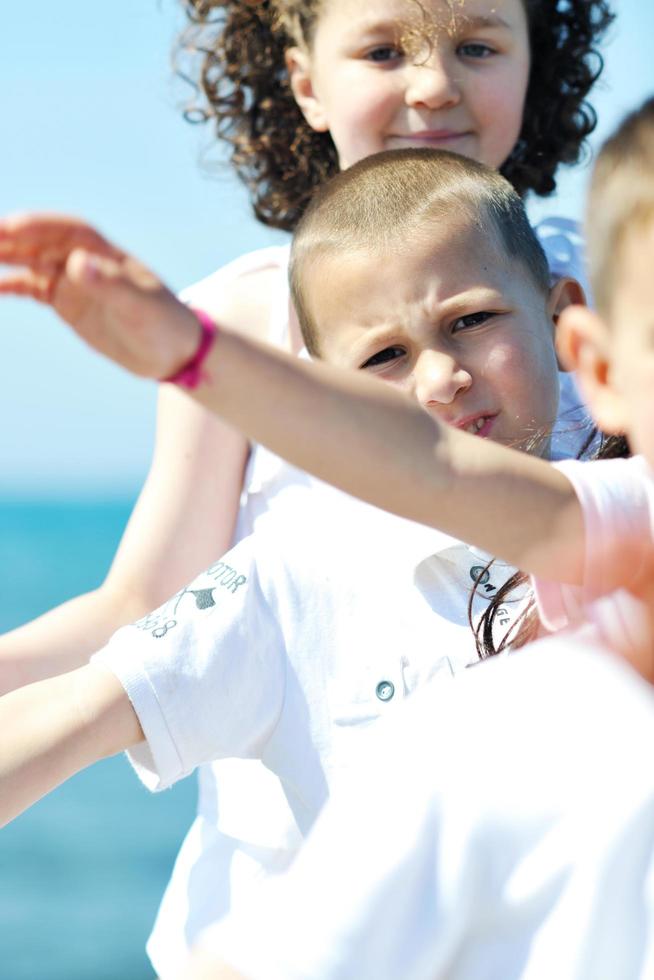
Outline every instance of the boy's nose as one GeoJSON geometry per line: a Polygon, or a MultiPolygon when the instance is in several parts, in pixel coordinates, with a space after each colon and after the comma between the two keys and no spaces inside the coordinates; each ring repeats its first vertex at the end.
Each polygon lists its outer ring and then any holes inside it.
{"type": "Polygon", "coordinates": [[[406,104],[412,107],[424,106],[430,109],[437,109],[457,105],[461,97],[459,87],[451,67],[439,55],[432,55],[426,61],[407,66],[408,77],[406,92],[406,104]]]}
{"type": "Polygon", "coordinates": [[[447,353],[433,350],[426,350],[419,355],[414,368],[414,389],[416,398],[421,406],[427,408],[451,404],[458,395],[469,388],[472,383],[472,377],[469,372],[447,353]]]}

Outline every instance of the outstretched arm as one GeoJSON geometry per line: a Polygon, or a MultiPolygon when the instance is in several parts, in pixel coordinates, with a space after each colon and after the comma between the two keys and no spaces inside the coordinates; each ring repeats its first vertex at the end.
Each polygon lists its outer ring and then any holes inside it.
{"type": "MultiPolygon", "coordinates": [[[[231,546],[249,448],[245,436],[171,384],[159,388],[156,436],[153,459],[146,480],[108,575],[97,589],[69,601],[0,637],[0,693],[82,666],[94,651],[103,646],[117,629],[157,607],[231,546]]],[[[278,294],[280,270],[274,261],[229,267],[199,286],[203,304],[212,316],[231,329],[268,339],[270,327],[270,309],[278,294]]],[[[17,221],[16,248],[28,252],[22,233],[47,226],[49,221],[31,218],[17,221]]],[[[38,259],[33,271],[39,281],[38,259]]]]}
{"type": "MultiPolygon", "coordinates": [[[[568,479],[543,461],[437,423],[403,395],[370,379],[321,364],[305,364],[227,331],[221,332],[205,364],[206,381],[191,393],[194,398],[257,441],[263,443],[298,466],[378,506],[441,529],[542,577],[574,582],[581,579],[583,528],[581,511],[568,479]]],[[[0,260],[27,267],[0,285],[0,292],[20,293],[48,303],[91,345],[135,373],[162,379],[176,372],[195,353],[201,332],[195,317],[151,272],[81,223],[61,217],[12,218],[0,224],[0,260]]]]}
{"type": "Polygon", "coordinates": [[[117,753],[143,740],[143,735],[136,715],[123,688],[113,674],[100,666],[92,664],[64,675],[30,685],[0,698],[0,729],[3,733],[0,749],[0,826],[4,825],[58,785],[93,762],[117,753]]]}
{"type": "Polygon", "coordinates": [[[194,397],[294,464],[364,500],[417,522],[431,525],[541,577],[573,582],[581,581],[584,536],[582,512],[568,478],[544,461],[440,423],[401,393],[359,373],[344,371],[326,364],[303,362],[223,331],[219,336],[207,366],[211,381],[197,389],[194,397]]]}

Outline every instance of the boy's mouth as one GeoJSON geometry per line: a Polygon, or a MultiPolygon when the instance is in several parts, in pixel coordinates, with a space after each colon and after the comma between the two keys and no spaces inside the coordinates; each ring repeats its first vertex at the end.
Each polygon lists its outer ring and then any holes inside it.
{"type": "Polygon", "coordinates": [[[452,423],[456,427],[473,435],[477,435],[483,437],[488,437],[496,417],[496,415],[477,415],[461,419],[452,423]]]}

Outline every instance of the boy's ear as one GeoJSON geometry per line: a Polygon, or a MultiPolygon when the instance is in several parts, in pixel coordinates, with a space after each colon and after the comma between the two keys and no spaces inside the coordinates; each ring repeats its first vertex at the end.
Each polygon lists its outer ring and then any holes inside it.
{"type": "Polygon", "coordinates": [[[307,122],[312,129],[318,132],[326,132],[329,128],[327,117],[322,104],[315,93],[311,71],[311,62],[308,52],[299,47],[291,47],[286,51],[285,56],[286,65],[289,75],[291,89],[296,102],[307,122]]]}
{"type": "MultiPolygon", "coordinates": [[[[555,329],[555,340],[558,333],[558,327],[559,319],[564,309],[571,305],[585,305],[586,299],[583,288],[577,280],[571,277],[560,277],[551,288],[548,301],[548,312],[555,329]]],[[[557,342],[557,359],[559,370],[565,371],[569,370],[559,356],[557,342]]]]}
{"type": "Polygon", "coordinates": [[[610,368],[609,336],[608,329],[597,313],[585,306],[569,305],[562,313],[557,326],[557,354],[567,370],[576,372],[578,384],[585,402],[600,429],[607,434],[621,434],[625,433],[626,417],[622,397],[612,384],[610,368]]]}

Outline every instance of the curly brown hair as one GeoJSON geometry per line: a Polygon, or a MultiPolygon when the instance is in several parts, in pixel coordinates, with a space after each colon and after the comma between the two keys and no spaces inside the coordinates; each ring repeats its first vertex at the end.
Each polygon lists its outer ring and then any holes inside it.
{"type": "MultiPolygon", "coordinates": [[[[213,121],[218,139],[231,146],[230,162],[249,190],[256,218],[265,224],[292,232],[317,187],[339,170],[337,151],[328,133],[312,131],[295,103],[285,65],[285,50],[297,43],[310,47],[323,0],[182,0],[190,24],[179,41],[178,74],[192,82],[200,99],[184,112],[189,121],[213,121]]],[[[555,189],[555,173],[559,163],[575,163],[583,153],[584,141],[596,126],[596,114],[585,98],[604,67],[597,46],[613,19],[608,0],[523,0],[529,20],[532,63],[521,134],[515,148],[500,170],[522,196],[530,190],[545,197],[555,189]]]]}

